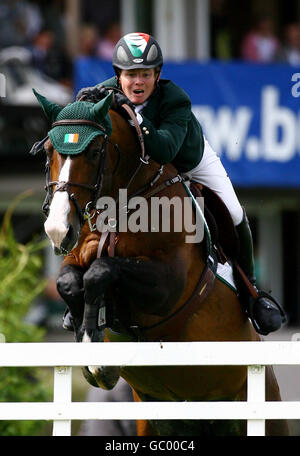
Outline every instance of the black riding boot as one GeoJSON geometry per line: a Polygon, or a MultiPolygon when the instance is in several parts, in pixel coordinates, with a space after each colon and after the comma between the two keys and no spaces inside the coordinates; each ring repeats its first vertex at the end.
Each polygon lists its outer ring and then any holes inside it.
{"type": "Polygon", "coordinates": [[[286,320],[285,314],[277,302],[268,294],[257,290],[256,285],[256,280],[254,268],[254,260],[252,235],[248,220],[245,211],[242,222],[236,226],[237,233],[239,238],[240,250],[237,262],[247,277],[250,282],[258,293],[258,298],[253,298],[245,285],[241,283],[240,286],[241,301],[246,307],[246,311],[248,316],[251,320],[256,331],[263,335],[267,335],[271,332],[278,330],[286,320]]]}

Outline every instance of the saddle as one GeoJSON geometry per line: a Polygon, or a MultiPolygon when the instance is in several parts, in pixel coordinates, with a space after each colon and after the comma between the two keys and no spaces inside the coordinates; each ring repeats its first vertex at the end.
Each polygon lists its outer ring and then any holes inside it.
{"type": "Polygon", "coordinates": [[[232,218],[227,208],[221,199],[213,190],[199,183],[192,181],[190,185],[190,190],[195,197],[204,197],[204,214],[210,233],[212,243],[216,248],[219,262],[223,264],[227,261],[233,261],[238,257],[239,249],[239,239],[233,223],[232,218]]]}
{"type": "Polygon", "coordinates": [[[251,283],[237,261],[239,253],[240,245],[238,235],[232,220],[232,218],[226,206],[219,196],[211,189],[199,183],[192,181],[190,185],[190,190],[195,197],[204,197],[204,214],[210,233],[212,243],[216,249],[218,261],[223,264],[228,262],[232,265],[234,277],[239,290],[243,289],[252,296],[254,300],[258,299],[260,295],[251,283]]]}

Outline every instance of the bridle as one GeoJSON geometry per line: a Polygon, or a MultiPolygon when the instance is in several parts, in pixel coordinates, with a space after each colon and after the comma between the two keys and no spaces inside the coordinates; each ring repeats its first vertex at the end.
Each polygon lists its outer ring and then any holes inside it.
{"type": "MultiPolygon", "coordinates": [[[[107,143],[112,141],[110,141],[105,129],[101,124],[85,119],[64,119],[53,123],[51,127],[70,125],[89,125],[101,130],[104,134],[104,138],[100,152],[100,159],[97,174],[97,182],[93,185],[82,183],[67,181],[50,181],[50,165],[48,159],[46,163],[46,182],[45,189],[47,193],[42,209],[46,216],[48,217],[51,200],[56,192],[67,192],[67,193],[75,208],[81,225],[82,226],[86,220],[90,220],[93,209],[95,209],[97,200],[100,194],[102,186],[102,178],[106,157],[107,143]],[[70,187],[79,187],[90,191],[92,195],[91,200],[86,205],[84,209],[81,208],[75,195],[71,190],[70,187]],[[56,186],[55,190],[53,192],[53,186],[56,186]]],[[[112,143],[116,148],[118,148],[116,144],[112,143]]]]}
{"type": "MultiPolygon", "coordinates": [[[[102,131],[104,135],[104,140],[100,152],[100,156],[101,156],[97,173],[97,180],[94,185],[68,181],[50,181],[50,166],[49,159],[46,160],[45,168],[46,182],[44,189],[47,191],[46,196],[42,206],[42,210],[46,217],[48,217],[51,203],[53,197],[56,192],[62,192],[66,191],[76,210],[81,227],[87,219],[92,232],[95,228],[92,228],[91,219],[94,217],[95,213],[96,204],[100,194],[102,186],[102,178],[106,159],[107,149],[107,144],[110,143],[118,153],[118,159],[112,174],[114,174],[118,166],[120,159],[120,151],[119,146],[111,141],[104,127],[99,123],[85,119],[64,119],[53,123],[51,127],[70,125],[90,125],[102,131]],[[70,187],[79,187],[90,191],[92,195],[91,200],[86,204],[85,208],[81,208],[75,195],[71,190],[70,187]],[[52,189],[56,186],[55,190],[52,189]]],[[[40,151],[45,150],[44,146],[49,137],[48,134],[44,139],[34,144],[29,154],[35,155],[40,151]]]]}

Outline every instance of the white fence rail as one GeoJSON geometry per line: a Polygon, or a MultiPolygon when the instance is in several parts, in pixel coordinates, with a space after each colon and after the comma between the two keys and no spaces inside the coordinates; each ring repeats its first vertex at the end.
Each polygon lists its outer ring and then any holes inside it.
{"type": "Polygon", "coordinates": [[[133,419],[242,419],[248,422],[248,435],[265,435],[265,419],[300,419],[300,401],[276,402],[265,402],[265,365],[300,365],[300,342],[232,342],[134,343],[95,343],[89,344],[67,343],[0,343],[0,367],[42,366],[55,367],[53,403],[0,403],[0,420],[53,420],[53,435],[71,435],[71,420],[133,419]],[[72,366],[83,366],[85,365],[158,366],[185,365],[226,366],[248,366],[248,391],[247,402],[186,402],[108,403],[92,403],[72,402],[72,366]]]}

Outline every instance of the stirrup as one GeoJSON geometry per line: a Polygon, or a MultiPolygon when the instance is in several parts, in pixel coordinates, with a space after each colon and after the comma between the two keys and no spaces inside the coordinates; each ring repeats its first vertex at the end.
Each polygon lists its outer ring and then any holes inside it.
{"type": "Polygon", "coordinates": [[[248,307],[247,312],[249,318],[250,318],[254,328],[259,334],[266,335],[255,319],[254,314],[254,308],[256,303],[262,298],[266,298],[272,302],[279,311],[282,320],[282,324],[286,323],[287,319],[286,315],[284,311],[278,302],[269,294],[263,291],[257,291],[257,297],[255,298],[252,296],[249,297],[248,307]]]}

